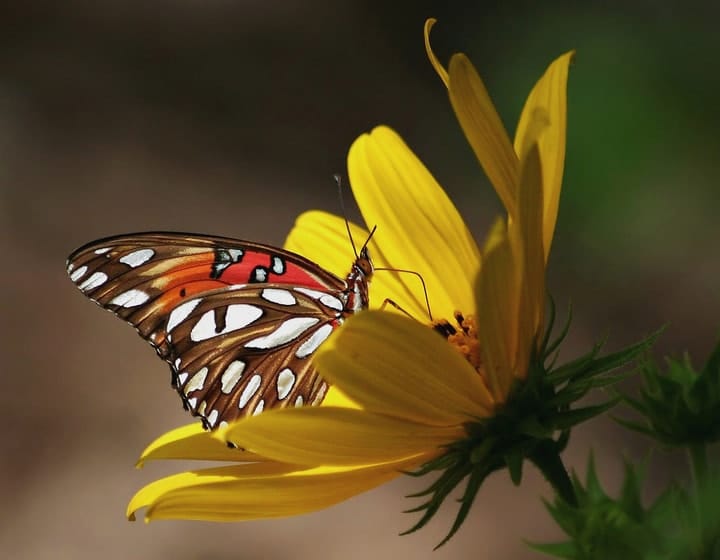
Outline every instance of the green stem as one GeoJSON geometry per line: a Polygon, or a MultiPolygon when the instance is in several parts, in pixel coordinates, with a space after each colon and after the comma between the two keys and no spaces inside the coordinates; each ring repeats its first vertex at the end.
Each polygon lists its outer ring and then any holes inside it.
{"type": "Polygon", "coordinates": [[[707,452],[705,444],[692,444],[687,448],[691,470],[694,490],[692,499],[696,505],[696,512],[697,522],[696,527],[702,527],[703,525],[701,508],[699,504],[702,490],[701,486],[706,479],[708,468],[707,452]]]}
{"type": "Polygon", "coordinates": [[[690,464],[696,493],[700,491],[699,485],[706,479],[708,468],[708,462],[706,446],[703,444],[691,444],[688,449],[690,464]]]}
{"type": "Polygon", "coordinates": [[[543,440],[527,458],[539,469],[558,495],[567,503],[572,506],[577,507],[578,503],[572,483],[559,455],[556,443],[551,440],[543,440]]]}

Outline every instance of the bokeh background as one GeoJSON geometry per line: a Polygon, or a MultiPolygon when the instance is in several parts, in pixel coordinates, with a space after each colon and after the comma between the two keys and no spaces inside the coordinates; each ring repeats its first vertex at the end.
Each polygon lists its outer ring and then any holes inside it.
{"type": "MultiPolygon", "coordinates": [[[[354,137],[382,122],[399,130],[447,189],[479,240],[500,207],[454,120],[443,86],[426,60],[422,40],[422,21],[431,14],[441,19],[433,35],[436,52],[445,61],[454,50],[467,52],[482,74],[507,126],[513,130],[526,93],[551,60],[571,47],[579,51],[570,78],[567,168],[549,285],[562,311],[573,302],[575,321],[562,357],[570,358],[604,335],[613,350],[667,324],[656,353],[690,353],[702,363],[720,327],[719,181],[718,128],[720,122],[717,5],[709,2],[566,3],[502,2],[257,1],[235,0],[130,2],[107,0],[93,3],[4,3],[0,10],[0,142],[2,345],[0,405],[5,418],[0,456],[0,549],[4,558],[162,558],[187,559],[288,558],[537,558],[520,539],[547,540],[559,537],[539,500],[550,493],[541,476],[530,466],[519,490],[501,473],[483,486],[472,514],[456,538],[438,552],[430,552],[450,524],[455,508],[449,504],[426,531],[399,538],[414,518],[399,512],[412,504],[401,497],[419,487],[404,478],[326,511],[287,520],[220,525],[188,522],[129,523],[123,518],[127,500],[142,484],[183,466],[150,464],[140,471],[132,467],[142,448],[158,434],[188,421],[168,384],[167,369],[130,329],[84,299],[65,276],[64,257],[76,246],[105,235],[145,230],[197,231],[281,244],[298,213],[311,208],[339,211],[332,173],[345,171],[345,153],[354,137]]],[[[566,458],[583,473],[589,448],[594,449],[603,482],[617,489],[623,455],[644,458],[648,443],[628,436],[608,421],[596,421],[575,432],[566,458]]],[[[672,455],[659,456],[663,468],[650,468],[650,493],[683,463],[672,455]]]]}

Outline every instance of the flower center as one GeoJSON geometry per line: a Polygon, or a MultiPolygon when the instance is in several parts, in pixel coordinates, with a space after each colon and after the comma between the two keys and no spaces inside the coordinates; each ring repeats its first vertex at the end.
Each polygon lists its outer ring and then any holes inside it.
{"type": "Polygon", "coordinates": [[[454,320],[457,326],[452,325],[448,320],[442,319],[433,323],[432,328],[445,337],[450,344],[459,351],[476,370],[483,376],[483,371],[476,323],[474,315],[465,316],[459,311],[454,312],[454,320]]]}

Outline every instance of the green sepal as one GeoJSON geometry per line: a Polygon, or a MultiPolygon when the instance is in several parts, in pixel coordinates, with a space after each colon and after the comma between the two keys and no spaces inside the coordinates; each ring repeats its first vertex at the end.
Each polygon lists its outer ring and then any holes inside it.
{"type": "MultiPolygon", "coordinates": [[[[435,471],[441,473],[427,488],[409,497],[422,499],[423,503],[407,511],[421,514],[420,519],[402,535],[414,532],[426,525],[452,491],[466,478],[467,482],[453,526],[438,547],[452,537],[464,521],[483,481],[493,472],[506,468],[514,485],[521,484],[524,460],[529,460],[541,471],[560,499],[571,507],[578,503],[574,485],[563,464],[560,454],[566,446],[573,427],[606,411],[618,402],[617,398],[595,405],[574,408],[577,401],[597,387],[610,387],[626,377],[626,373],[609,373],[617,368],[627,364],[649,348],[657,334],[627,348],[605,356],[599,356],[604,343],[598,343],[584,356],[553,369],[551,358],[569,331],[569,318],[560,335],[551,342],[548,330],[530,361],[526,378],[515,382],[504,405],[491,417],[470,422],[465,425],[466,437],[446,446],[444,453],[413,471],[412,476],[422,476],[435,471]]],[[[555,310],[551,301],[550,325],[555,320],[555,310]]]]}
{"type": "Polygon", "coordinates": [[[623,426],[646,435],[668,446],[680,447],[711,444],[720,441],[720,359],[720,341],[716,346],[704,367],[699,373],[695,371],[688,357],[682,360],[668,359],[664,371],[648,357],[642,367],[643,386],[637,398],[622,394],[623,402],[641,416],[640,420],[616,419],[623,426]]]}
{"type": "Polygon", "coordinates": [[[516,487],[520,485],[522,477],[522,469],[524,457],[521,453],[510,453],[505,456],[505,460],[511,480],[516,487]]]}
{"type": "Polygon", "coordinates": [[[556,310],[554,300],[550,296],[550,313],[547,327],[545,332],[545,336],[541,344],[540,348],[544,349],[543,355],[548,356],[552,355],[559,347],[569,332],[572,320],[572,304],[568,304],[568,316],[562,330],[552,343],[548,342],[555,324],[556,310]]]}
{"type": "Polygon", "coordinates": [[[474,470],[469,477],[467,485],[461,500],[461,504],[453,524],[450,530],[447,534],[434,548],[435,551],[451,539],[459,529],[466,518],[482,483],[489,473],[481,470],[474,470]]]}
{"type": "Polygon", "coordinates": [[[468,468],[456,466],[442,473],[433,485],[432,498],[419,506],[405,511],[407,513],[416,513],[424,510],[424,512],[420,519],[409,529],[400,533],[401,536],[415,532],[425,526],[435,514],[445,499],[470,472],[468,468]]]}
{"type": "Polygon", "coordinates": [[[586,421],[612,408],[621,399],[617,398],[606,402],[599,405],[595,405],[561,412],[553,416],[553,424],[557,430],[562,430],[567,429],[586,421]]]}
{"type": "Polygon", "coordinates": [[[497,442],[496,437],[485,437],[480,443],[471,450],[470,455],[470,462],[474,465],[483,463],[497,442]]]}
{"type": "MultiPolygon", "coordinates": [[[[655,515],[656,507],[643,508],[641,498],[642,471],[629,463],[625,464],[625,477],[619,498],[613,499],[603,489],[598,478],[592,453],[589,458],[584,485],[574,473],[572,479],[577,502],[575,506],[556,496],[554,502],[545,502],[546,507],[558,525],[568,537],[567,541],[555,543],[528,543],[531,548],[558,558],[583,560],[628,559],[644,559],[662,551],[660,543],[663,528],[659,518],[655,515]]],[[[664,503],[667,496],[661,496],[656,503],[664,503]]]]}

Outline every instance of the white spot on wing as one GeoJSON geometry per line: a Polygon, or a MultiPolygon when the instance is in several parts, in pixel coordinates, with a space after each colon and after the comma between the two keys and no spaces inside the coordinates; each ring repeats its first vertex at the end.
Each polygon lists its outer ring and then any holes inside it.
{"type": "Polygon", "coordinates": [[[336,297],[330,294],[324,294],[318,299],[322,304],[330,308],[334,309],[338,311],[342,311],[344,309],[344,305],[342,301],[336,297]]]}
{"type": "Polygon", "coordinates": [[[295,375],[290,368],[286,368],[279,372],[277,380],[277,387],[278,399],[281,400],[285,399],[293,388],[296,379],[295,375]]]}
{"type": "Polygon", "coordinates": [[[196,373],[192,377],[184,388],[185,396],[194,391],[202,390],[208,373],[208,367],[204,367],[196,373]]]}
{"type": "Polygon", "coordinates": [[[245,348],[270,349],[282,345],[295,339],[308,329],[320,321],[318,317],[293,317],[285,321],[274,331],[270,334],[253,339],[245,344],[245,348]]]}
{"type": "Polygon", "coordinates": [[[225,328],[220,331],[217,330],[214,310],[210,310],[205,313],[192,329],[190,336],[192,341],[197,342],[217,336],[223,335],[246,327],[255,321],[263,315],[262,309],[253,305],[245,304],[232,304],[227,307],[225,318],[225,328]]]}
{"type": "MultiPolygon", "coordinates": [[[[87,266],[81,266],[81,267],[73,271],[70,275],[70,279],[74,282],[76,282],[87,272],[88,268],[87,266]]],[[[72,266],[71,264],[68,268],[68,272],[72,271],[72,266]]]]}
{"type": "Polygon", "coordinates": [[[217,335],[216,329],[215,314],[214,310],[209,310],[203,314],[198,322],[193,327],[190,334],[190,338],[195,342],[205,340],[213,337],[217,335]]]}
{"type": "Polygon", "coordinates": [[[193,397],[193,398],[188,399],[187,403],[193,411],[196,409],[197,401],[197,399],[193,397]]]}
{"type": "Polygon", "coordinates": [[[299,287],[295,287],[294,290],[298,292],[302,293],[314,299],[318,300],[324,295],[326,295],[326,292],[315,290],[309,288],[299,287]]]}
{"type": "Polygon", "coordinates": [[[104,254],[110,251],[112,249],[109,247],[105,247],[103,248],[99,248],[94,251],[94,253],[99,255],[104,254]]]}
{"type": "Polygon", "coordinates": [[[131,289],[116,296],[108,303],[128,308],[141,305],[148,301],[149,295],[144,291],[136,289],[131,289]]]}
{"type": "Polygon", "coordinates": [[[319,301],[324,305],[333,309],[340,311],[344,310],[344,304],[340,299],[329,293],[302,287],[295,287],[295,291],[302,293],[314,299],[319,301]]]}
{"type": "Polygon", "coordinates": [[[179,369],[181,364],[181,358],[179,357],[175,360],[174,365],[175,369],[179,369]]]}
{"type": "Polygon", "coordinates": [[[262,291],[261,296],[265,300],[282,305],[286,305],[288,306],[295,305],[297,301],[290,291],[282,289],[272,288],[267,288],[262,291]]]}
{"type": "Polygon", "coordinates": [[[147,248],[149,249],[143,249],[137,250],[126,255],[120,258],[119,261],[133,268],[140,266],[152,258],[155,254],[154,250],[147,248]]]}
{"type": "Polygon", "coordinates": [[[214,426],[217,421],[219,414],[218,409],[217,411],[216,409],[211,411],[207,418],[208,425],[211,427],[215,427],[214,426]]]}
{"type": "Polygon", "coordinates": [[[95,289],[105,283],[108,279],[107,273],[99,272],[95,272],[81,284],[79,286],[80,289],[84,291],[95,289]]]}
{"type": "Polygon", "coordinates": [[[235,388],[241,377],[246,365],[243,361],[236,360],[230,363],[221,376],[221,382],[222,384],[221,391],[226,394],[230,394],[235,388]]]}
{"type": "Polygon", "coordinates": [[[171,312],[168,319],[166,330],[168,333],[189,316],[190,314],[200,302],[201,298],[197,298],[185,302],[174,308],[171,312]]]}
{"type": "Polygon", "coordinates": [[[295,407],[299,407],[303,406],[304,402],[303,396],[299,394],[295,400],[295,404],[294,402],[295,407]]]}
{"type": "Polygon", "coordinates": [[[238,406],[240,409],[244,408],[250,399],[252,398],[259,388],[261,383],[262,379],[261,375],[255,373],[243,390],[239,400],[238,406]]]}
{"type": "Polygon", "coordinates": [[[284,262],[280,256],[274,256],[272,260],[272,270],[275,274],[280,275],[284,273],[285,269],[284,262]]]}
{"type": "Polygon", "coordinates": [[[183,372],[178,375],[178,380],[180,384],[180,385],[184,385],[184,384],[187,379],[189,375],[187,372],[183,372]]]}
{"type": "Polygon", "coordinates": [[[253,415],[257,415],[261,413],[263,411],[264,407],[264,400],[260,400],[256,406],[253,412],[253,415]]]}
{"type": "Polygon", "coordinates": [[[299,358],[305,358],[311,354],[326,340],[333,330],[333,326],[329,323],[322,326],[313,333],[308,340],[301,344],[295,353],[295,356],[299,358]]]}

